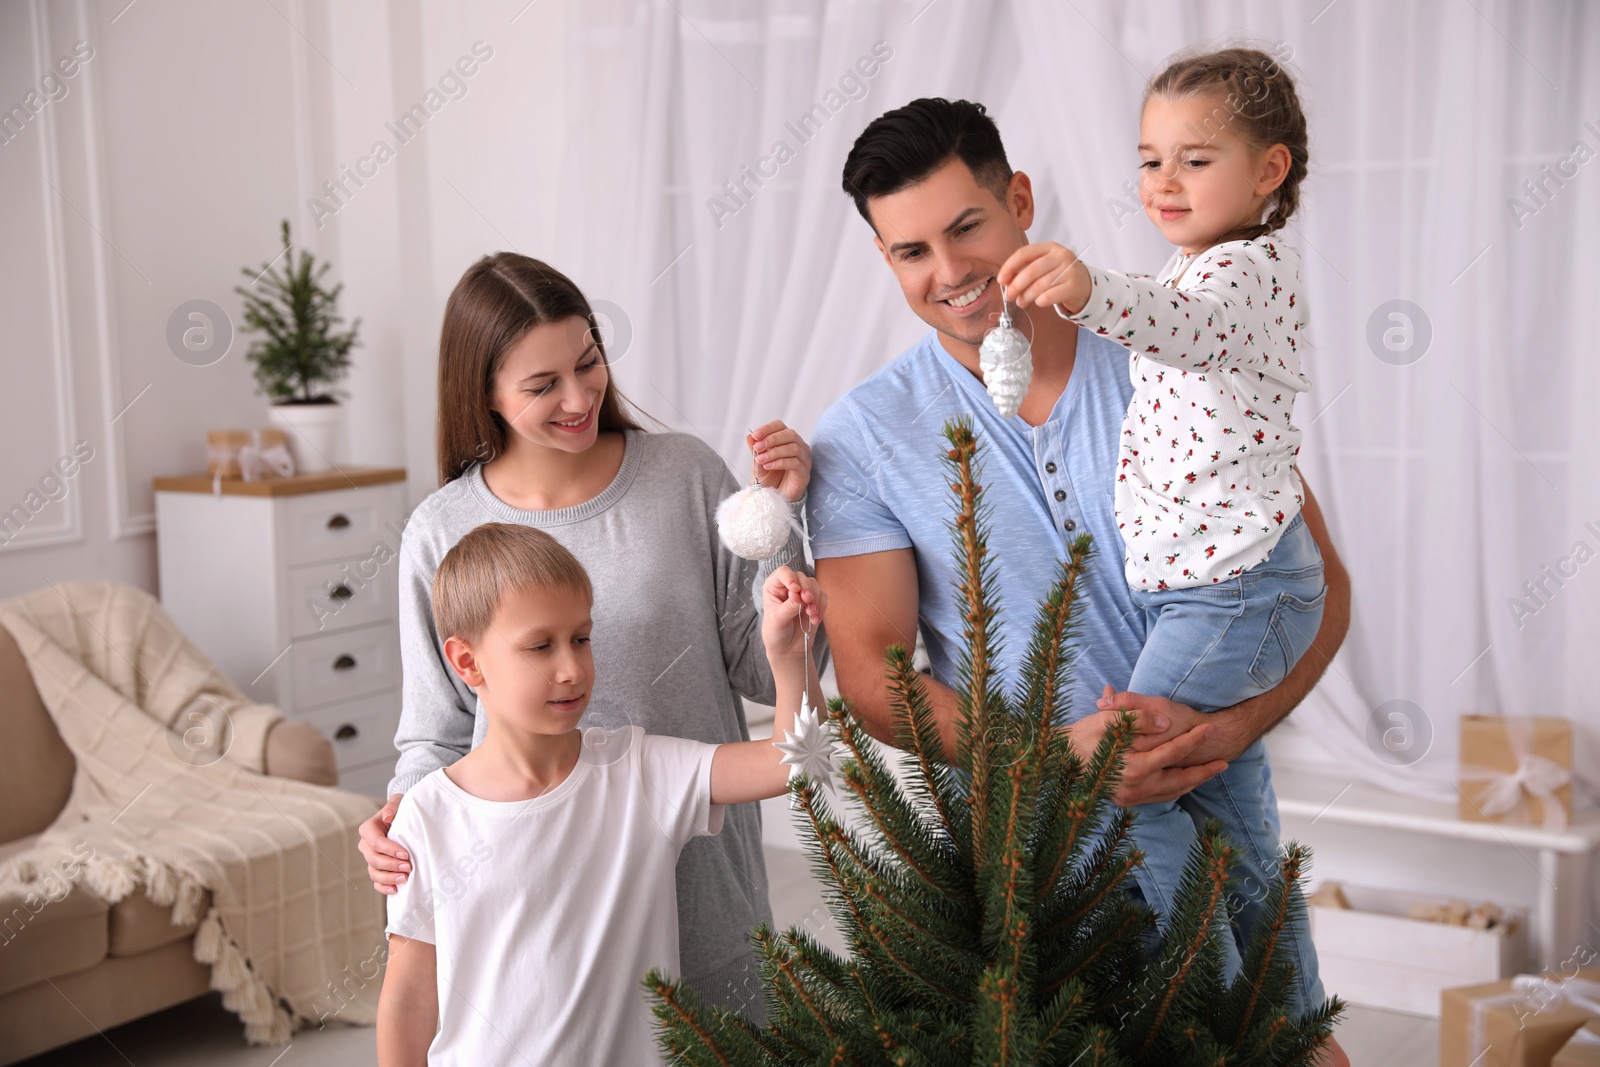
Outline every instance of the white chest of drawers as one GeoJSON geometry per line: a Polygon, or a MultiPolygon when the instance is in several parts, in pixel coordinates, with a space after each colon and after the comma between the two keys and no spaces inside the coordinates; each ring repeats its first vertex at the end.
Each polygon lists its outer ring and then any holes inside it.
{"type": "Polygon", "coordinates": [[[333,740],[343,789],[382,796],[396,760],[393,742],[400,706],[400,673],[397,619],[397,563],[406,512],[403,469],[348,469],[258,482],[223,481],[218,495],[209,476],[155,478],[160,596],[164,608],[188,636],[254,701],[276,705],[289,717],[311,721],[333,740]]]}

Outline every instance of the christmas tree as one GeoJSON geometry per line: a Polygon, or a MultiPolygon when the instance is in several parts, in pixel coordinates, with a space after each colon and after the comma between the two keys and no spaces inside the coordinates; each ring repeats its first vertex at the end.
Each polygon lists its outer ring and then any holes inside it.
{"type": "Polygon", "coordinates": [[[1222,938],[1228,937],[1236,852],[1212,824],[1191,853],[1170,921],[1158,932],[1154,915],[1122,890],[1142,859],[1129,840],[1133,815],[1110,802],[1134,731],[1127,715],[1107,732],[1087,762],[1074,753],[1057,721],[1070,686],[1075,611],[1091,549],[1087,535],[1076,540],[1037,619],[1015,693],[1006,693],[996,676],[995,604],[976,437],[964,419],[944,427],[956,507],[953,531],[966,613],[957,750],[948,764],[921,677],[904,646],[886,655],[898,747],[904,750],[909,786],[903,788],[868,742],[865,727],[843,702],[829,703],[844,749],[843,782],[861,818],[859,831],[841,826],[812,782],[800,778],[792,787],[815,865],[852,953],[843,959],[800,929],[755,931],[769,1022],[758,1026],[735,1012],[711,1008],[657,971],[646,977],[670,1062],[686,1065],[816,1064],[1282,1065],[1312,1063],[1341,1007],[1335,999],[1294,1020],[1288,1010],[1293,971],[1282,940],[1303,902],[1295,888],[1309,858],[1304,847],[1288,846],[1235,980],[1226,980],[1222,938]]]}

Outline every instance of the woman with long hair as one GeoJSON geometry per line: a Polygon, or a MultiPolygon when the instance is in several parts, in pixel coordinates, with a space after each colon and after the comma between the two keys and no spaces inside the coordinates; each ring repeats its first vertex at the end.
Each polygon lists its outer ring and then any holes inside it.
{"type": "MultiPolygon", "coordinates": [[[[582,562],[594,585],[592,648],[598,682],[582,724],[616,729],[633,723],[653,732],[718,744],[750,738],[740,698],[771,704],[776,697],[760,634],[759,591],[766,574],[780,565],[805,566],[799,525],[782,554],[760,565],[731,555],[717,538],[714,509],[741,485],[710,446],[690,434],[644,431],[616,389],[590,303],[570,279],[537,259],[502,251],[469,267],[447,302],[441,334],[437,431],[439,488],[414,509],[403,531],[399,567],[403,691],[396,745],[400,753],[387,804],[362,827],[362,848],[375,889],[388,894],[408,875],[411,858],[386,836],[404,792],[435,769],[451,764],[482,740],[486,722],[473,692],[450,670],[432,620],[428,593],[439,560],[464,534],[486,522],[523,523],[549,532],[582,562]]],[[[758,804],[729,807],[721,834],[690,842],[677,868],[681,962],[685,979],[709,1001],[737,1007],[759,1002],[748,932],[759,923],[771,923],[758,804]]],[[[774,420],[747,435],[758,479],[789,499],[797,520],[810,472],[810,449],[797,433],[774,420]]]]}

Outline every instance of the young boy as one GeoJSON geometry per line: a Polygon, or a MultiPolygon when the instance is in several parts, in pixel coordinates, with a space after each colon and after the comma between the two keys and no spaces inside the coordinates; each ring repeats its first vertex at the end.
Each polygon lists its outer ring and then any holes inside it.
{"type": "MultiPolygon", "coordinates": [[[[405,796],[390,833],[415,859],[412,875],[388,901],[390,948],[377,1023],[381,1067],[417,1064],[640,1064],[660,1062],[642,978],[652,966],[672,973],[678,966],[677,908],[673,876],[679,850],[694,836],[719,832],[723,806],[778,796],[786,787],[787,769],[769,740],[719,745],[645,734],[640,727],[578,729],[594,680],[590,643],[592,590],[582,565],[550,536],[529,526],[494,523],[475,528],[445,555],[433,580],[432,609],[450,667],[479,695],[489,724],[484,743],[455,763],[428,775],[405,796]]],[[[775,738],[790,728],[809,682],[801,631],[820,624],[825,600],[815,581],[784,566],[763,588],[763,637],[778,692],[775,738]]]]}

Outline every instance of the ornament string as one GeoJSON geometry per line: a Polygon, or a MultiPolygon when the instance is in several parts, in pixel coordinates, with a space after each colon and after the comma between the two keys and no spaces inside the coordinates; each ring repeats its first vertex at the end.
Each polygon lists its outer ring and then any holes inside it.
{"type": "MultiPolygon", "coordinates": [[[[803,716],[811,711],[810,688],[812,666],[810,640],[811,629],[809,625],[803,600],[799,618],[802,638],[804,679],[799,711],[803,716]]],[[[818,709],[818,719],[826,721],[821,709],[818,709]]]]}
{"type": "MultiPolygon", "coordinates": [[[[800,619],[804,660],[803,668],[805,681],[793,730],[784,731],[784,741],[774,738],[773,745],[783,754],[780,763],[788,765],[790,779],[803,776],[817,786],[831,791],[835,788],[834,777],[837,772],[838,748],[830,724],[823,718],[823,709],[812,708],[809,692],[811,676],[811,630],[807,625],[802,601],[800,619]]],[[[798,796],[791,796],[791,808],[798,808],[798,796]]]]}

